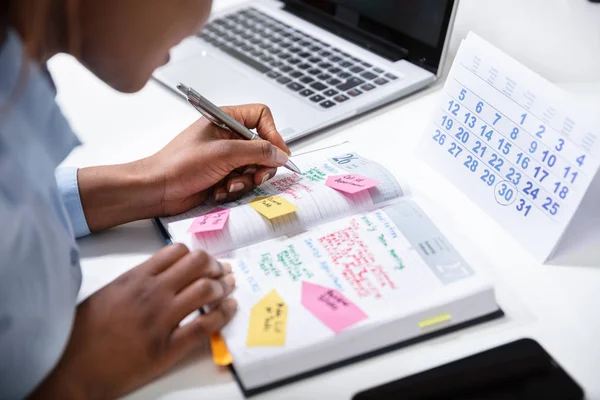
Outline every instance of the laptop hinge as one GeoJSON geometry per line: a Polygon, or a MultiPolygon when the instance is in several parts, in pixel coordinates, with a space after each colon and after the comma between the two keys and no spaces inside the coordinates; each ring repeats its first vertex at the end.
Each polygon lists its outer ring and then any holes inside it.
{"type": "Polygon", "coordinates": [[[408,58],[408,50],[380,39],[365,32],[361,31],[335,19],[335,18],[317,12],[299,3],[286,1],[284,10],[314,24],[378,55],[392,61],[396,61],[408,58]]]}

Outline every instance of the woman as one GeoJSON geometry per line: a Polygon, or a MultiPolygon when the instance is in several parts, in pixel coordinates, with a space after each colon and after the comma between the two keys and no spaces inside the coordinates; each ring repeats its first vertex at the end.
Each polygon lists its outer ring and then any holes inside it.
{"type": "Polygon", "coordinates": [[[287,162],[289,150],[278,133],[268,108],[261,105],[229,107],[225,110],[247,126],[256,129],[266,141],[243,141],[201,119],[188,128],[157,154],[130,164],[72,169],[53,170],[78,143],[54,100],[54,88],[43,64],[57,52],[69,52],[107,84],[122,92],[135,92],[144,86],[154,69],[166,62],[170,48],[202,27],[210,12],[211,0],[1,0],[0,5],[0,215],[3,230],[0,245],[0,398],[111,398],[125,394],[161,374],[231,319],[236,309],[235,301],[226,297],[235,285],[230,268],[201,251],[190,251],[183,245],[168,246],[76,307],[76,296],[82,279],[75,237],[138,219],[181,213],[212,196],[218,201],[233,200],[275,174],[275,168],[287,162]],[[207,304],[214,305],[211,312],[180,328],[178,323],[191,312],[207,304]]]}

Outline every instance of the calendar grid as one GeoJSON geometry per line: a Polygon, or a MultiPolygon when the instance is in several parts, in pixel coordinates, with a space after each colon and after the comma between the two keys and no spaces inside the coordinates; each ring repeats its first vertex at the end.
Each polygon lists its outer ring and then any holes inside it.
{"type": "MultiPolygon", "coordinates": [[[[574,187],[570,186],[564,178],[562,178],[549,168],[549,174],[564,185],[569,187],[574,192],[578,192],[574,187]]],[[[527,154],[527,150],[520,147],[512,140],[497,129],[494,128],[494,131],[508,141],[522,152],[527,154]]],[[[449,93],[445,92],[448,96],[474,115],[476,115],[475,111],[466,106],[466,105],[449,93]]],[[[518,170],[523,172],[525,175],[525,170],[509,161],[505,154],[505,156],[501,158],[518,170]]],[[[488,106],[492,108],[499,114],[500,114],[508,120],[514,123],[516,123],[513,121],[493,106],[485,102],[488,106]]],[[[457,119],[450,115],[450,119],[451,118],[472,134],[477,135],[470,130],[457,119]]],[[[454,80],[465,88],[469,90],[471,94],[475,95],[479,99],[483,101],[481,97],[477,95],[470,89],[465,85],[464,86],[461,82],[454,78],[454,80]]],[[[493,124],[488,123],[484,118],[478,114],[477,118],[484,122],[489,128],[493,127],[493,124]]],[[[527,175],[526,176],[533,182],[538,183],[538,180],[527,175]]],[[[536,163],[541,164],[537,159],[532,157],[532,159],[536,161],[536,163]]],[[[439,107],[444,111],[447,115],[447,111],[443,107],[439,107]]],[[[524,129],[522,129],[521,132],[528,132],[524,129]]],[[[583,176],[588,177],[581,171],[583,176]]],[[[567,162],[566,162],[569,166],[574,167],[567,162]]],[[[499,152],[493,151],[497,153],[500,158],[499,152]]],[[[543,187],[541,184],[538,186],[543,187]]],[[[561,157],[563,160],[565,159],[561,157]]]]}
{"type": "MultiPolygon", "coordinates": [[[[472,70],[462,63],[460,63],[461,66],[488,85],[521,108],[527,110],[529,113],[540,121],[544,121],[541,118],[522,105],[488,82],[475,71],[472,70]]],[[[587,155],[591,156],[592,158],[596,158],[596,156],[583,147],[581,144],[577,144],[573,139],[568,136],[563,135],[560,131],[553,127],[550,123],[546,123],[547,126],[555,132],[561,137],[569,141],[571,144],[579,149],[587,155]]],[[[526,131],[530,136],[534,137],[536,141],[535,136],[526,131]]],[[[458,83],[462,85],[459,81],[454,78],[458,83]]],[[[568,164],[572,166],[570,162],[567,161],[568,164]]],[[[480,99],[482,98],[473,93],[480,99]]],[[[511,122],[516,123],[512,119],[511,122]]],[[[584,175],[584,171],[581,171],[584,175]]]]}
{"type": "MultiPolygon", "coordinates": [[[[493,171],[498,171],[493,167],[491,166],[485,161],[465,146],[464,147],[464,143],[457,141],[451,133],[443,127],[438,124],[437,122],[433,122],[433,124],[447,134],[450,139],[457,144],[460,148],[465,150],[478,160],[484,165],[488,167],[493,171]]],[[[534,206],[541,212],[548,217],[554,222],[558,224],[559,222],[550,214],[544,210],[534,201],[532,201],[517,186],[513,184],[518,191],[521,196],[534,206]]],[[[504,178],[503,176],[499,174],[494,172],[494,175],[504,178]]],[[[550,193],[542,187],[541,188],[546,194],[550,193]]],[[[440,109],[446,113],[446,111],[442,108],[440,109]]],[[[516,166],[509,162],[514,168],[516,166]]],[[[459,124],[464,127],[460,122],[456,122],[459,124]]]]}

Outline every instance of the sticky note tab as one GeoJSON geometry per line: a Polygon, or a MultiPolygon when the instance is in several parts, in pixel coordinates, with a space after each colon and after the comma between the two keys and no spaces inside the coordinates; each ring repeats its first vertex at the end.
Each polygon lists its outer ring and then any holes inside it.
{"type": "Polygon", "coordinates": [[[229,217],[230,213],[230,209],[219,208],[214,210],[211,212],[195,218],[192,223],[188,230],[189,233],[199,233],[215,231],[222,230],[226,223],[229,217]]]}
{"type": "Polygon", "coordinates": [[[438,316],[419,322],[419,328],[424,328],[441,323],[447,321],[451,320],[451,315],[449,314],[445,314],[438,316]]]}
{"type": "Polygon", "coordinates": [[[220,333],[213,333],[210,337],[210,344],[212,352],[214,364],[222,366],[226,366],[231,364],[233,360],[231,355],[228,350],[225,342],[221,337],[220,333]]]}
{"type": "Polygon", "coordinates": [[[285,345],[288,307],[275,289],[274,289],[253,306],[250,313],[250,320],[246,346],[281,346],[285,345]]]}
{"type": "Polygon", "coordinates": [[[338,291],[336,290],[307,282],[302,282],[302,290],[301,301],[303,305],[307,309],[326,325],[336,333],[338,333],[348,327],[368,317],[365,313],[338,291]]]}
{"type": "Polygon", "coordinates": [[[295,212],[298,208],[296,206],[288,201],[284,198],[279,196],[273,196],[269,197],[259,197],[254,200],[250,203],[250,206],[265,217],[271,219],[279,217],[295,212]]]}
{"type": "Polygon", "coordinates": [[[371,188],[380,184],[381,182],[356,174],[343,174],[345,175],[329,176],[326,181],[326,185],[336,190],[351,194],[357,193],[367,189],[371,188]]]}

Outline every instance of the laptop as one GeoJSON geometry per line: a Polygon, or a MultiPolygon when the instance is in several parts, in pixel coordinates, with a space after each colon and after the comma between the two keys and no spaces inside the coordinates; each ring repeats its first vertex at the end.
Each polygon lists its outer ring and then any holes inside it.
{"type": "Polygon", "coordinates": [[[180,82],[193,88],[217,105],[231,105],[251,103],[264,103],[271,109],[279,132],[289,142],[410,94],[434,82],[441,72],[458,0],[252,0],[213,15],[201,32],[185,40],[172,50],[170,62],[153,73],[156,79],[178,93],[175,86],[180,82]]]}

